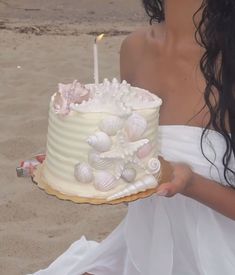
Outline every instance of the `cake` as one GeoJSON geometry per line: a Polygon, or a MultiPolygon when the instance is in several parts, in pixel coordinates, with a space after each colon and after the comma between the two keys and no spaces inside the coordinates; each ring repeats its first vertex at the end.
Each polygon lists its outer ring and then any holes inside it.
{"type": "Polygon", "coordinates": [[[76,81],[70,84],[59,84],[59,89],[51,98],[49,110],[49,119],[46,156],[42,169],[43,178],[51,188],[63,194],[81,197],[103,199],[109,201],[150,189],[157,186],[157,180],[160,170],[160,163],[158,159],[158,131],[159,109],[162,102],[160,98],[144,89],[133,87],[124,80],[121,84],[115,78],[111,82],[105,78],[104,83],[83,85],[76,81]]]}

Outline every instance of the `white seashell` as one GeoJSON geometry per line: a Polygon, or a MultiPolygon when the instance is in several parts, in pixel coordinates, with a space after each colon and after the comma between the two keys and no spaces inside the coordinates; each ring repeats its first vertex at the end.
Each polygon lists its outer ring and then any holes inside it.
{"type": "Polygon", "coordinates": [[[97,190],[104,192],[108,191],[116,187],[118,182],[114,176],[109,173],[105,171],[98,171],[95,175],[94,185],[97,190]]]}
{"type": "Polygon", "coordinates": [[[148,172],[152,174],[155,174],[159,172],[161,167],[161,165],[160,161],[156,158],[151,158],[148,162],[148,172]]]}
{"type": "Polygon", "coordinates": [[[133,184],[132,184],[125,188],[121,191],[116,193],[116,194],[110,196],[106,199],[109,201],[121,198],[127,196],[139,193],[140,192],[145,191],[149,189],[155,188],[158,184],[157,180],[154,176],[150,175],[145,175],[141,180],[137,181],[133,184]]]}
{"type": "Polygon", "coordinates": [[[135,141],[141,138],[145,131],[147,127],[147,122],[144,117],[136,113],[133,113],[127,120],[126,122],[125,129],[127,133],[127,135],[130,141],[135,141]]]}
{"type": "Polygon", "coordinates": [[[104,152],[108,151],[111,147],[112,143],[111,139],[106,133],[102,132],[97,132],[93,135],[89,136],[87,140],[88,144],[94,148],[96,150],[100,152],[104,152]]]}
{"type": "Polygon", "coordinates": [[[142,146],[137,152],[137,157],[141,159],[142,159],[148,156],[150,153],[152,149],[152,145],[149,141],[148,143],[142,146]]]}
{"type": "Polygon", "coordinates": [[[120,178],[123,172],[124,168],[124,162],[122,161],[118,161],[115,165],[114,174],[115,172],[115,178],[118,179],[120,178]]]}
{"type": "Polygon", "coordinates": [[[103,158],[100,157],[100,153],[96,151],[93,150],[89,152],[88,157],[88,161],[90,165],[94,168],[99,170],[103,170],[111,167],[113,163],[112,164],[112,160],[103,158]]]}
{"type": "Polygon", "coordinates": [[[93,174],[92,169],[88,164],[84,163],[79,163],[75,165],[74,170],[74,175],[76,179],[77,180],[82,183],[90,183],[93,179],[93,174]]]}
{"type": "Polygon", "coordinates": [[[135,180],[136,176],[136,170],[133,168],[128,168],[124,169],[124,170],[121,177],[127,182],[133,182],[135,180]]]}
{"type": "Polygon", "coordinates": [[[123,121],[120,117],[116,116],[109,116],[105,118],[101,121],[100,127],[99,125],[100,130],[104,132],[110,136],[115,136],[118,130],[120,130],[123,126],[123,121]]]}
{"type": "Polygon", "coordinates": [[[101,158],[108,158],[116,160],[120,159],[124,159],[123,160],[127,157],[133,157],[134,155],[143,145],[148,143],[149,142],[148,139],[142,139],[134,142],[124,143],[123,144],[121,140],[120,142],[121,148],[118,147],[110,150],[110,151],[102,153],[101,156],[101,158]]]}

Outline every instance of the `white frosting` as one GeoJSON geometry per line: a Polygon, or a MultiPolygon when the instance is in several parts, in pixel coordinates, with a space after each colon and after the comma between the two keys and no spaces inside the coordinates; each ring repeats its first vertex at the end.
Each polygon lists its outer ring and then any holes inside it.
{"type": "Polygon", "coordinates": [[[54,109],[54,104],[55,94],[52,98],[50,105],[48,134],[47,139],[47,155],[44,166],[43,174],[46,181],[55,189],[65,194],[96,198],[107,198],[121,191],[130,185],[122,176],[123,171],[129,168],[136,170],[136,176],[135,181],[140,180],[149,173],[148,168],[148,160],[158,156],[158,143],[157,145],[159,110],[162,101],[156,96],[143,89],[132,87],[124,81],[120,85],[115,78],[111,83],[105,79],[104,84],[94,85],[89,84],[85,86],[89,91],[90,98],[80,104],[69,102],[67,114],[61,113],[54,109]],[[102,170],[106,172],[101,174],[106,176],[107,180],[104,180],[108,186],[113,186],[111,190],[105,191],[96,190],[98,185],[94,186],[95,180],[99,177],[102,170]],[[137,156],[138,150],[148,143],[151,143],[151,149],[146,157],[141,159],[137,156]],[[94,177],[94,181],[90,183],[82,183],[78,181],[79,178],[83,179],[89,175],[90,171],[90,166],[94,177]],[[134,113],[133,123],[127,123],[127,122],[134,113]],[[82,167],[74,172],[74,167],[78,168],[79,163],[83,163],[82,167]],[[111,131],[108,131],[108,125],[113,122],[111,131]],[[76,173],[87,173],[81,175],[76,173]],[[143,132],[141,127],[145,127],[143,132]],[[114,183],[110,182],[111,178],[114,183]]]}

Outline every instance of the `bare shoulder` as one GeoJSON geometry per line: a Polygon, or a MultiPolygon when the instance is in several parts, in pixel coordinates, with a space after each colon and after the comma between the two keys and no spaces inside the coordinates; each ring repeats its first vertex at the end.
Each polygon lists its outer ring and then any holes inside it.
{"type": "Polygon", "coordinates": [[[145,48],[147,34],[149,31],[149,27],[145,27],[137,30],[126,37],[123,41],[121,46],[120,55],[120,69],[121,79],[124,79],[131,83],[132,75],[134,71],[135,66],[136,67],[144,52],[145,48]]]}

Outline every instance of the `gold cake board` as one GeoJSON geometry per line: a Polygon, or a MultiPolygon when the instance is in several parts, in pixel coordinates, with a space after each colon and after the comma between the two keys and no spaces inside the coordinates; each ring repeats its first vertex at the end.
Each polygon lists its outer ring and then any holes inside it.
{"type": "MultiPolygon", "coordinates": [[[[71,201],[75,203],[84,204],[86,204],[84,203],[97,205],[106,204],[113,205],[117,204],[130,202],[148,197],[152,195],[156,192],[156,188],[151,189],[128,196],[118,199],[110,201],[108,201],[105,199],[91,198],[75,196],[72,196],[61,193],[50,186],[48,184],[43,177],[42,172],[43,168],[43,164],[39,164],[35,170],[32,178],[33,182],[37,184],[38,187],[46,192],[47,194],[52,195],[57,197],[58,199],[71,201]]],[[[168,179],[169,179],[172,171],[171,170],[170,165],[166,166],[167,164],[164,160],[162,163],[162,169],[161,174],[165,176],[161,177],[159,183],[164,182],[168,179]],[[164,163],[164,168],[163,166],[164,163]]]]}

